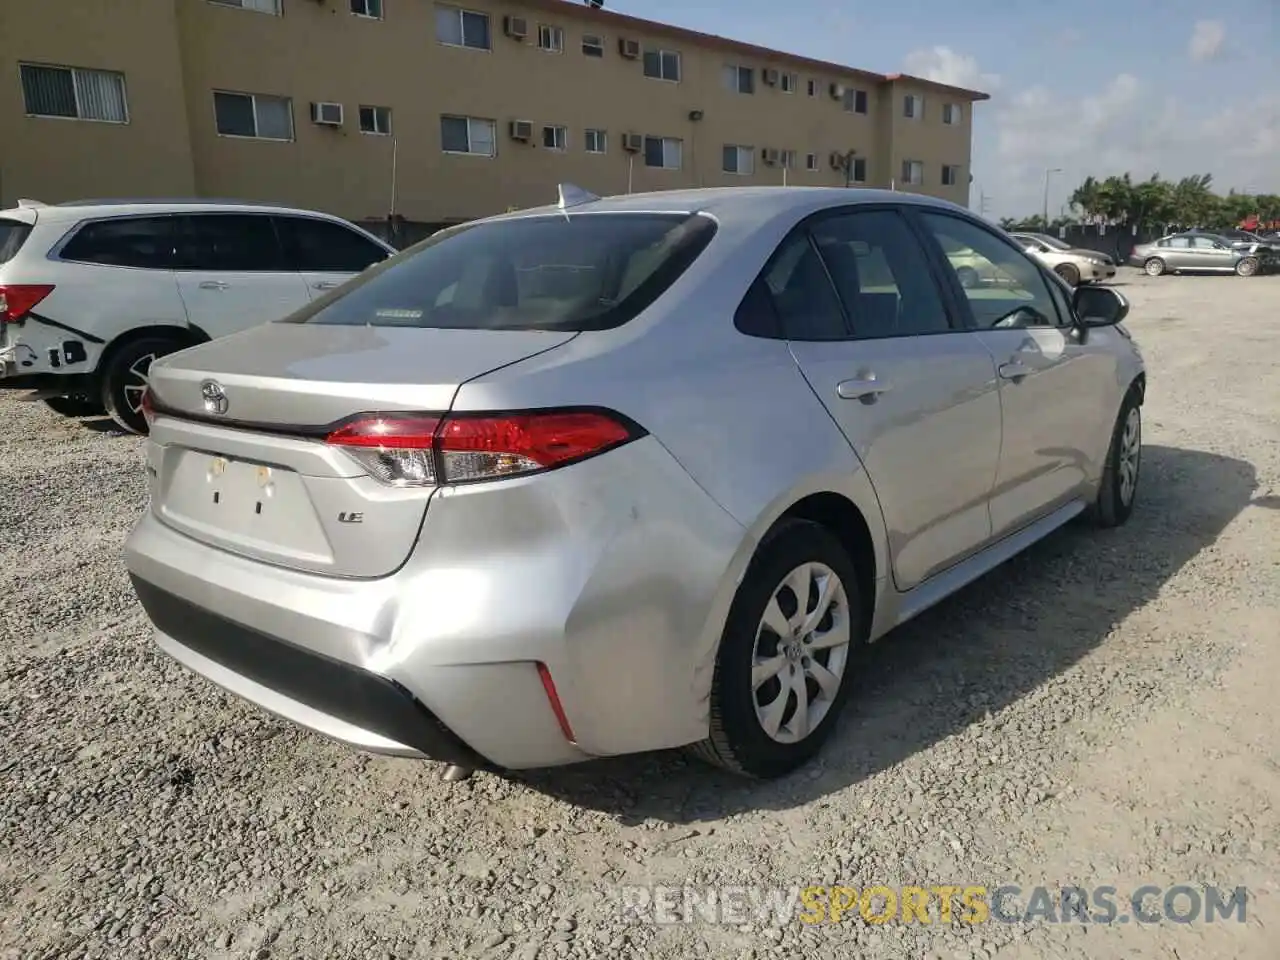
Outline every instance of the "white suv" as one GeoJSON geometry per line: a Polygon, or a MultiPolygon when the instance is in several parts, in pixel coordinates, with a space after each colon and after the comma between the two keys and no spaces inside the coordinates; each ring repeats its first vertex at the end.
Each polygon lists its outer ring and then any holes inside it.
{"type": "Polygon", "coordinates": [[[56,411],[71,416],[107,413],[128,431],[146,432],[140,403],[150,362],[160,356],[285,316],[395,253],[393,248],[347,221],[321,213],[267,205],[223,202],[97,201],[52,205],[23,200],[14,208],[0,210],[0,388],[33,389],[56,411]]]}

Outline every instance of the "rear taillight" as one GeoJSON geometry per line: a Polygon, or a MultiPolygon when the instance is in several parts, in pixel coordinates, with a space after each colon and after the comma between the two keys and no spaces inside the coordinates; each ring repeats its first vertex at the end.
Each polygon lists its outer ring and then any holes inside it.
{"type": "Polygon", "coordinates": [[[582,410],[509,414],[437,416],[388,414],[360,416],[329,434],[327,443],[345,448],[377,480],[393,486],[417,486],[490,480],[531,474],[588,458],[637,438],[643,432],[619,416],[606,411],[582,410]]]}
{"type": "Polygon", "coordinates": [[[154,401],[151,389],[148,386],[144,388],[140,403],[141,412],[149,429],[155,421],[155,414],[154,401]]]}
{"type": "Polygon", "coordinates": [[[28,313],[54,290],[54,285],[46,284],[27,284],[23,285],[7,284],[0,284],[0,323],[15,323],[21,321],[28,313]]]}

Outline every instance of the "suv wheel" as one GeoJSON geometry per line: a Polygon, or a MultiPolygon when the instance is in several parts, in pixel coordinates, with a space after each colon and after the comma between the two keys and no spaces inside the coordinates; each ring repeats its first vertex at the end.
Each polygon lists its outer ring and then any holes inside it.
{"type": "Polygon", "coordinates": [[[100,416],[107,412],[101,403],[87,395],[68,395],[55,397],[46,397],[43,401],[52,411],[64,417],[76,418],[100,416]]]}
{"type": "Polygon", "coordinates": [[[855,567],[840,543],[822,527],[810,522],[790,522],[765,539],[740,586],[728,616],[717,657],[710,707],[710,737],[693,748],[702,759],[740,774],[769,779],[787,774],[814,756],[828,736],[847,697],[854,651],[861,641],[862,609],[855,567]]]}
{"type": "Polygon", "coordinates": [[[1080,283],[1080,271],[1073,265],[1064,263],[1055,268],[1055,273],[1070,286],[1074,288],[1080,283]]]}
{"type": "Polygon", "coordinates": [[[150,336],[133,341],[112,352],[101,374],[101,394],[103,406],[115,422],[127,431],[138,434],[147,434],[147,426],[142,410],[142,397],[147,385],[147,376],[151,363],[160,357],[181,349],[182,344],[170,337],[150,336]]]}

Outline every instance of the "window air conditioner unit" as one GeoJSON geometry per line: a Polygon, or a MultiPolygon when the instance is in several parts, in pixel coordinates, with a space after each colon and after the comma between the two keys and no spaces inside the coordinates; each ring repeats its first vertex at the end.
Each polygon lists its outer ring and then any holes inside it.
{"type": "Polygon", "coordinates": [[[845,155],[834,151],[829,156],[829,164],[833,170],[841,171],[844,170],[846,161],[845,155]]]}
{"type": "Polygon", "coordinates": [[[829,84],[829,93],[832,99],[840,100],[844,97],[845,91],[844,84],[834,83],[829,84]]]}
{"type": "Polygon", "coordinates": [[[635,153],[640,152],[643,148],[644,139],[642,135],[637,133],[629,133],[624,134],[622,143],[623,149],[627,152],[635,153]]]}
{"type": "Polygon", "coordinates": [[[771,68],[767,68],[763,70],[763,81],[766,85],[775,86],[779,83],[779,71],[771,68]]]}
{"type": "Polygon", "coordinates": [[[638,59],[641,54],[641,46],[639,40],[624,38],[620,38],[619,43],[619,50],[622,57],[629,59],[638,59]]]}
{"type": "Polygon", "coordinates": [[[778,164],[780,157],[780,150],[772,148],[764,148],[761,153],[764,164],[772,166],[778,164]]]}
{"type": "Polygon", "coordinates": [[[533,123],[529,121],[514,120],[509,123],[509,132],[511,139],[519,141],[528,141],[532,139],[533,131],[533,123]]]}
{"type": "Polygon", "coordinates": [[[312,102],[311,107],[311,119],[314,124],[339,127],[343,125],[344,119],[343,104],[335,102],[312,102]]]}
{"type": "Polygon", "coordinates": [[[526,18],[511,16],[505,16],[503,20],[503,26],[505,35],[513,39],[520,40],[525,40],[528,35],[528,23],[526,18]]]}

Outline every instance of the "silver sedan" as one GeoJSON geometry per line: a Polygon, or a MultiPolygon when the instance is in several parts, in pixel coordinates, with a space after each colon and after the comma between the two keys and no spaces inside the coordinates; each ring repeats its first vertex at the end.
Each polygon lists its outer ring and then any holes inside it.
{"type": "Polygon", "coordinates": [[[562,203],[455,227],[409,249],[292,316],[155,362],[147,398],[150,505],[127,542],[126,563],[159,645],[189,668],[266,709],[359,749],[452,762],[454,776],[480,766],[529,768],[689,744],[711,762],[756,778],[786,774],[820,749],[851,689],[856,651],[1083,513],[1105,527],[1124,523],[1134,506],[1140,469],[1144,362],[1121,322],[1129,307],[1114,289],[1068,287],[1003,234],[959,206],[905,193],[819,188],[741,188],[599,198],[563,187],[562,203]],[[994,285],[966,286],[945,251],[970,249],[1001,274],[994,285]]]}
{"type": "Polygon", "coordinates": [[[1166,236],[1153,242],[1134,246],[1128,262],[1154,277],[1167,273],[1192,272],[1234,273],[1243,277],[1249,277],[1272,265],[1272,251],[1263,245],[1234,243],[1225,237],[1201,232],[1188,232],[1166,236]]]}

